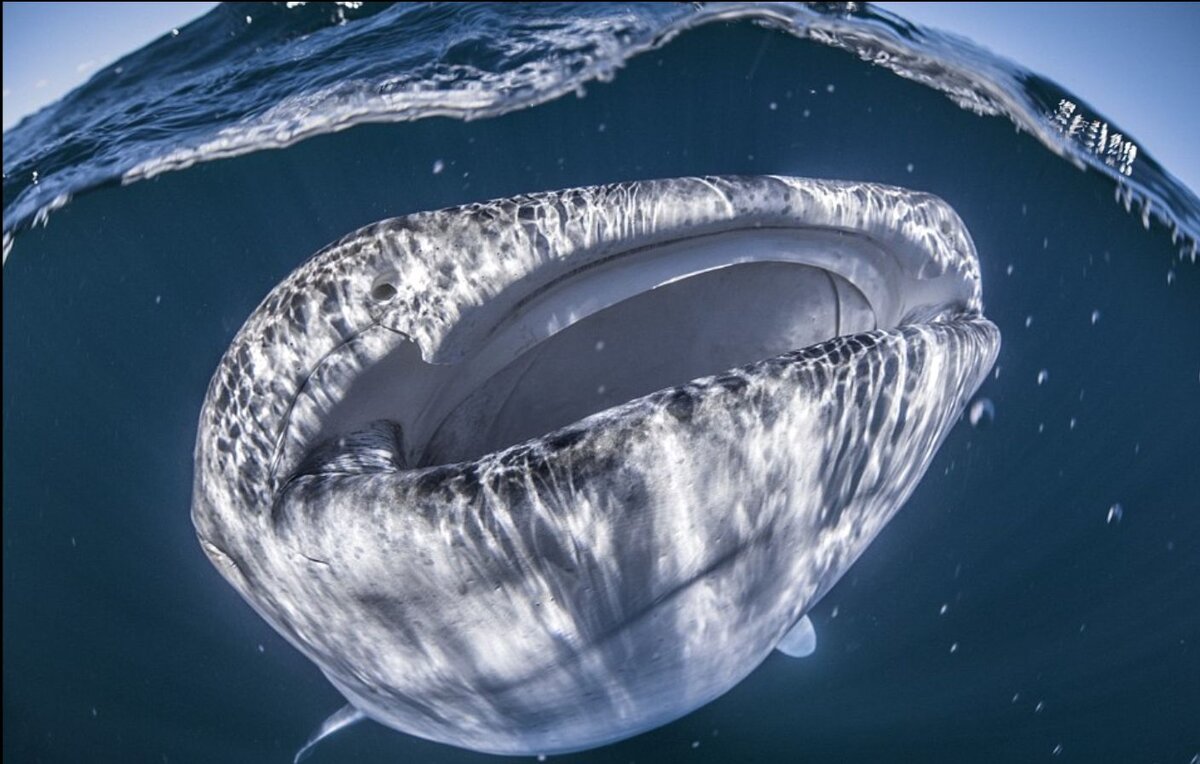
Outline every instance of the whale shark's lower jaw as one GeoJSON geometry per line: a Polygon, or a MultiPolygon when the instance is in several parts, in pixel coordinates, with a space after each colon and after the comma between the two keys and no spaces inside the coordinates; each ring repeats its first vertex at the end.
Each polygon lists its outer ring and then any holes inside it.
{"type": "Polygon", "coordinates": [[[333,244],[277,287],[239,334],[213,380],[201,419],[193,517],[206,552],[255,608],[312,659],[362,714],[408,733],[476,750],[510,755],[567,752],[615,741],[677,718],[725,692],[750,672],[838,579],[909,496],[999,351],[999,332],[981,313],[978,261],[968,235],[954,212],[934,197],[889,187],[774,177],[656,180],[536,195],[386,221],[333,244]]]}

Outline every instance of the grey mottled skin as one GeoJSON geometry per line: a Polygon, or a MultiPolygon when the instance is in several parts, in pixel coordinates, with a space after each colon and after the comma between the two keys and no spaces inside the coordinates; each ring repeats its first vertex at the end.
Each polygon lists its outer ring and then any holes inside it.
{"type": "Polygon", "coordinates": [[[980,313],[979,268],[973,247],[955,213],[934,197],[884,186],[771,177],[651,181],[535,195],[385,221],[355,233],[315,256],[272,291],[239,333],[215,374],[201,414],[192,515],[202,545],[219,570],[268,621],[311,659],[355,706],[372,719],[415,735],[481,751],[509,754],[554,753],[604,744],[668,722],[721,695],[757,666],[790,628],[838,579],[907,498],[998,353],[999,333],[980,313]],[[474,352],[490,333],[486,319],[573,270],[685,237],[758,226],[830,230],[871,238],[912,279],[946,284],[941,303],[897,299],[878,330],[837,338],[630,401],[547,435],[464,463],[409,470],[403,428],[383,421],[329,443],[316,443],[325,417],[361,371],[412,340],[427,361],[453,362],[474,352]],[[377,292],[382,277],[396,293],[377,292]]]}

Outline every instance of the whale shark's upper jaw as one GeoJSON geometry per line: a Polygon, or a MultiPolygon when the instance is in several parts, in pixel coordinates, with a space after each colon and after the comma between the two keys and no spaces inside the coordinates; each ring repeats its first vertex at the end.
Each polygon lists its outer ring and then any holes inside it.
{"type": "Polygon", "coordinates": [[[532,195],[385,221],[352,234],[313,258],[275,289],[238,335],[213,380],[201,419],[193,517],[206,549],[243,595],[371,718],[424,737],[500,754],[568,751],[615,740],[673,719],[723,692],[755,666],[805,610],[832,585],[904,501],[996,356],[1000,335],[981,315],[978,260],[961,220],[937,198],[892,187],[780,177],[734,177],[651,181],[532,195]]]}

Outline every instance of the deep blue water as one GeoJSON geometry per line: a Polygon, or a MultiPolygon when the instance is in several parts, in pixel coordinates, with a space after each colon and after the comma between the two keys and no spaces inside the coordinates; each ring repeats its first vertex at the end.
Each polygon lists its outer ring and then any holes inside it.
{"type": "MultiPolygon", "coordinates": [[[[691,7],[345,8],[225,7],[134,54],[4,135],[4,756],[6,761],[285,761],[341,699],[319,672],[244,604],[201,554],[188,515],[197,413],[211,374],[234,333],[271,287],[322,245],[381,217],[531,191],[624,180],[701,174],[772,173],[885,182],[938,193],[960,212],[981,254],[986,312],[1005,336],[996,374],[978,393],[996,406],[990,426],[958,425],[910,502],[813,614],[820,646],[809,660],[774,657],[728,695],[673,724],[616,745],[561,758],[579,761],[1098,761],[1188,763],[1200,752],[1200,479],[1193,463],[1200,423],[1200,272],[1194,260],[1200,203],[1145,154],[1107,152],[1113,121],[1053,84],[869,11],[793,11],[791,31],[745,18],[691,26],[691,7]],[[1054,122],[1062,98],[1088,120],[1054,122]],[[67,195],[73,199],[31,228],[37,210],[67,195]],[[1106,123],[1101,151],[1091,119],[1106,123]]],[[[312,761],[483,761],[491,758],[419,740],[367,723],[322,744],[312,761]]]]}

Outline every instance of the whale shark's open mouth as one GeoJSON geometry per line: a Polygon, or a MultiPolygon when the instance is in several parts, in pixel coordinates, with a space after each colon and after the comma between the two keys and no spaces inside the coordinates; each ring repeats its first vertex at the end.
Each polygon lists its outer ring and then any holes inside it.
{"type": "MultiPolygon", "coordinates": [[[[206,550],[246,599],[323,669],[358,711],[401,730],[479,750],[507,753],[564,752],[618,739],[673,719],[725,691],[753,668],[840,576],[905,500],[996,356],[999,332],[982,316],[977,254],[958,216],[936,197],[884,186],[774,176],[651,181],[540,194],[385,221],[352,234],[313,258],[275,289],[238,335],[213,380],[201,419],[193,517],[206,550]]],[[[796,651],[812,639],[789,638],[781,649],[796,651]]]]}
{"type": "MultiPolygon", "coordinates": [[[[355,430],[376,419],[397,422],[406,435],[405,462],[422,466],[470,460],[565,426],[586,416],[652,392],[845,335],[892,327],[922,311],[963,312],[971,296],[961,279],[921,280],[876,241],[858,232],[800,227],[742,228],[639,247],[591,262],[582,255],[578,268],[548,284],[527,283],[517,304],[479,310],[475,319],[493,325],[472,355],[449,365],[425,364],[414,349],[396,351],[360,374],[341,403],[325,416],[322,435],[355,430]],[[397,401],[396,391],[414,388],[424,393],[397,401]]],[[[385,286],[384,299],[396,292],[385,286]]]]}
{"type": "MultiPolygon", "coordinates": [[[[955,214],[933,197],[907,193],[863,219],[837,208],[888,194],[886,189],[825,184],[847,198],[812,200],[834,206],[798,217],[793,210],[749,209],[717,221],[700,217],[654,235],[642,234],[627,221],[610,220],[604,236],[562,252],[540,231],[531,237],[542,258],[511,258],[525,273],[504,273],[510,282],[491,289],[481,302],[455,305],[438,330],[436,355],[448,361],[430,364],[416,345],[406,342],[381,357],[343,367],[353,375],[320,378],[320,390],[302,389],[321,398],[319,422],[288,429],[293,454],[320,443],[326,461],[334,451],[329,442],[384,421],[397,425],[394,465],[416,467],[468,461],[536,437],[649,393],[842,336],[969,314],[978,302],[978,282],[969,241],[955,214]]],[[[416,312],[455,301],[462,250],[443,246],[422,253],[441,275],[415,299],[401,299],[402,266],[385,266],[373,281],[370,295],[378,310],[416,312]]],[[[572,208],[597,214],[595,199],[578,202],[587,190],[524,199],[516,223],[552,216],[565,229],[572,208]]],[[[716,178],[693,182],[731,199],[749,183],[716,178]]],[[[658,206],[691,204],[686,183],[675,182],[677,198],[656,199],[658,206]]],[[[351,343],[320,360],[323,367],[345,362],[339,355],[362,352],[351,343]]],[[[476,231],[458,246],[486,248],[485,233],[476,231]]],[[[630,199],[654,189],[655,184],[621,187],[630,199]]],[[[382,320],[406,330],[411,315],[382,320]]],[[[364,444],[361,439],[340,439],[342,447],[364,444]]],[[[366,238],[378,240],[384,232],[376,227],[366,238]]],[[[293,406],[292,416],[309,410],[293,406]]]]}

